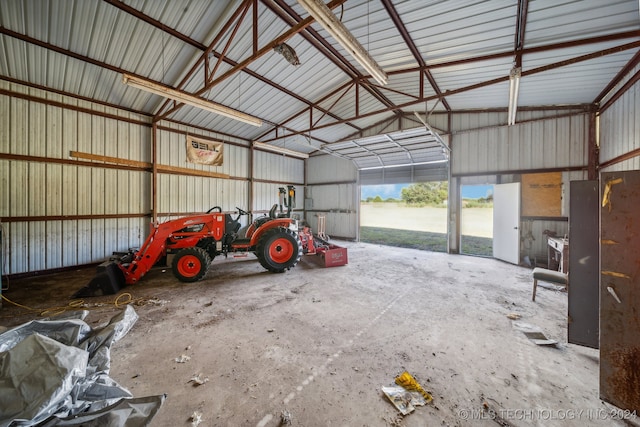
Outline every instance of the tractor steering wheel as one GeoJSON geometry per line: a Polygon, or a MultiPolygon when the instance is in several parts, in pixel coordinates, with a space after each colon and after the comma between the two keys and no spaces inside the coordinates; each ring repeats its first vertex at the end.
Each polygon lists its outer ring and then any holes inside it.
{"type": "Polygon", "coordinates": [[[238,207],[235,208],[238,210],[238,215],[235,220],[237,221],[239,220],[241,216],[245,215],[249,215],[249,213],[238,207]]]}
{"type": "Polygon", "coordinates": [[[215,206],[211,208],[206,212],[208,214],[212,212],[213,211],[217,210],[217,212],[221,213],[222,211],[221,207],[219,206],[215,206]]]}

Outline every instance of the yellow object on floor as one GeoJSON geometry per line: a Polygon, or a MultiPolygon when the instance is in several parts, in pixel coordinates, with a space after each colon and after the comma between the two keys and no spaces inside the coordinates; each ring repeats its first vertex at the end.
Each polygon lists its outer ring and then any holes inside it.
{"type": "Polygon", "coordinates": [[[409,391],[416,391],[420,393],[425,399],[427,403],[430,403],[433,399],[431,395],[423,389],[421,385],[415,380],[411,374],[406,371],[405,370],[402,374],[395,378],[395,383],[401,386],[409,391]]]}

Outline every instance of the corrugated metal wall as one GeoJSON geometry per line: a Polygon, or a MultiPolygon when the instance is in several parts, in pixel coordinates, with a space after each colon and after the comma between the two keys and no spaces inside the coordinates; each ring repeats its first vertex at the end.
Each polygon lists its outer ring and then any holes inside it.
{"type": "MultiPolygon", "coordinates": [[[[589,116],[585,112],[569,116],[566,111],[525,111],[518,116],[523,122],[510,127],[504,126],[505,115],[501,113],[473,113],[452,115],[451,121],[453,128],[452,174],[459,176],[461,184],[508,182],[519,181],[519,173],[536,172],[546,169],[559,169],[571,168],[576,170],[562,172],[565,195],[563,202],[563,216],[568,217],[568,196],[569,181],[586,179],[586,171],[582,170],[588,163],[588,136],[589,116]]],[[[349,212],[358,207],[358,186],[353,184],[335,184],[344,181],[353,181],[358,174],[358,185],[421,181],[426,177],[436,179],[446,175],[440,170],[438,174],[425,175],[407,170],[384,170],[358,171],[347,161],[326,156],[320,156],[309,159],[307,174],[307,197],[313,205],[307,208],[312,213],[319,210],[349,212]],[[342,185],[349,197],[341,197],[342,185]]],[[[559,220],[525,219],[521,225],[534,237],[523,243],[523,254],[539,260],[546,260],[547,246],[543,231],[550,230],[562,235],[568,233],[568,222],[563,219],[559,220]]],[[[450,202],[449,227],[453,235],[449,242],[450,249],[456,253],[458,246],[456,232],[456,224],[459,219],[459,204],[450,202]]],[[[358,221],[357,215],[342,213],[334,219],[340,223],[339,233],[357,233],[358,221]]],[[[447,129],[447,115],[435,114],[429,117],[429,122],[433,127],[447,129]]],[[[404,122],[413,124],[409,117],[400,121],[386,124],[383,130],[388,131],[404,122]]],[[[449,186],[454,193],[458,190],[458,184],[449,186]]],[[[333,231],[335,235],[352,237],[352,234],[339,234],[333,231]]]]}
{"type": "MultiPolygon", "coordinates": [[[[494,112],[488,111],[486,112],[459,113],[451,114],[451,127],[456,132],[463,132],[477,130],[490,127],[499,126],[505,126],[507,121],[507,112],[494,112]]],[[[358,137],[367,137],[401,130],[414,128],[421,125],[421,121],[416,118],[412,113],[389,121],[384,121],[377,125],[367,129],[362,132],[358,137]]],[[[449,113],[440,111],[435,111],[426,118],[427,123],[446,141],[447,134],[449,131],[449,113]]],[[[568,111],[550,110],[538,110],[530,111],[524,110],[522,111],[518,110],[518,122],[524,122],[549,118],[553,118],[559,115],[567,115],[568,111]]],[[[425,112],[420,113],[422,120],[425,120],[425,112]]],[[[431,103],[427,107],[427,111],[434,106],[431,103]]]]}
{"type": "MultiPolygon", "coordinates": [[[[138,246],[147,234],[151,208],[151,173],[141,168],[100,166],[69,157],[72,151],[150,163],[152,134],[149,117],[0,80],[0,111],[0,209],[8,250],[5,275],[59,268],[100,261],[115,251],[138,246]]],[[[277,202],[278,187],[291,183],[297,187],[297,210],[305,209],[305,216],[315,230],[319,213],[327,216],[327,234],[337,237],[358,239],[359,174],[351,162],[329,156],[314,156],[307,161],[305,182],[305,161],[272,153],[249,150],[249,142],[163,122],[157,136],[159,164],[205,171],[214,169],[186,163],[185,137],[187,133],[225,143],[225,163],[214,170],[230,178],[159,174],[157,184],[158,212],[165,215],[204,211],[216,205],[231,212],[237,206],[261,214],[277,202]]],[[[511,127],[495,126],[501,119],[498,113],[454,115],[451,121],[458,130],[453,133],[453,173],[470,180],[473,175],[500,175],[503,183],[515,178],[509,172],[556,168],[579,168],[587,165],[588,114],[579,114],[521,123],[511,127]]],[[[637,83],[601,115],[600,130],[601,163],[639,149],[640,127],[636,125],[640,111],[637,83]]],[[[566,221],[536,221],[522,224],[536,239],[523,249],[539,259],[546,255],[546,243],[541,236],[545,228],[561,235],[566,233],[566,221]]],[[[640,169],[640,159],[636,157],[611,166],[610,170],[640,169]]],[[[584,171],[563,172],[566,189],[570,180],[587,178],[584,171]]],[[[445,115],[434,115],[430,121],[435,127],[446,127],[445,115]]],[[[568,215],[567,193],[563,215],[568,215]]],[[[455,223],[456,213],[451,212],[450,220],[455,223]]]]}
{"type": "MultiPolygon", "coordinates": [[[[2,221],[5,256],[4,274],[17,274],[55,269],[102,261],[116,251],[140,246],[148,233],[152,207],[152,177],[149,166],[126,166],[127,161],[151,163],[152,133],[151,118],[133,113],[0,80],[0,143],[0,217],[2,221]],[[117,160],[107,165],[80,157],[70,158],[71,151],[92,155],[113,157],[117,160]]],[[[176,216],[204,211],[219,205],[223,211],[234,211],[236,207],[254,211],[267,210],[278,201],[278,187],[288,184],[304,185],[304,160],[254,150],[252,157],[249,142],[168,122],[160,122],[157,132],[157,164],[164,166],[187,169],[197,174],[212,172],[229,175],[225,177],[192,176],[182,173],[158,173],[156,187],[158,220],[163,221],[176,216]],[[224,163],[220,167],[204,166],[186,162],[186,135],[224,142],[224,163]]],[[[297,205],[302,213],[303,192],[299,191],[297,205]]]]}
{"type": "Polygon", "coordinates": [[[148,218],[144,217],[150,211],[150,175],[144,171],[90,166],[70,159],[70,152],[75,151],[145,161],[149,161],[150,135],[147,117],[7,82],[0,81],[0,89],[25,95],[23,98],[0,94],[0,168],[1,174],[0,217],[6,218],[3,224],[7,263],[2,273],[13,274],[59,268],[94,262],[102,259],[113,251],[139,245],[148,230],[148,218]],[[122,120],[91,114],[80,109],[91,109],[122,118],[122,120]]]}
{"type": "MultiPolygon", "coordinates": [[[[575,116],[552,118],[529,122],[519,123],[514,126],[504,126],[492,127],[465,132],[456,132],[453,137],[452,174],[456,175],[473,174],[485,174],[489,172],[504,172],[537,169],[568,167],[586,167],[588,160],[587,140],[588,136],[588,114],[580,114],[575,116]]],[[[464,123],[460,123],[460,127],[466,127],[464,123]]]]}
{"type": "MultiPolygon", "coordinates": [[[[502,115],[495,113],[467,114],[455,115],[452,120],[455,129],[470,129],[466,131],[455,131],[453,137],[452,174],[461,177],[461,184],[502,183],[519,182],[521,173],[538,172],[546,169],[557,170],[568,168],[577,170],[562,172],[563,188],[562,217],[569,218],[569,181],[574,180],[582,180],[587,178],[586,167],[588,163],[588,142],[589,114],[583,113],[569,116],[560,111],[555,114],[535,112],[524,112],[518,116],[522,122],[510,127],[494,124],[502,115]]],[[[532,262],[546,263],[548,250],[545,230],[552,231],[561,236],[568,233],[568,223],[567,219],[547,220],[540,218],[523,218],[520,225],[522,256],[528,256],[532,262]]],[[[454,210],[454,205],[450,205],[450,225],[454,225],[460,214],[454,210]]],[[[452,239],[457,243],[457,236],[451,236],[450,244],[453,248],[452,239]]],[[[456,191],[457,186],[451,186],[452,191],[456,191]]],[[[456,228],[449,228],[454,234],[456,228]]]]}
{"type": "Polygon", "coordinates": [[[303,210],[303,193],[305,161],[301,159],[286,156],[279,154],[255,150],[253,156],[253,176],[255,180],[253,190],[253,210],[259,212],[267,211],[271,208],[273,204],[278,203],[279,188],[288,185],[294,185],[296,188],[296,209],[303,210]]]}
{"type": "MultiPolygon", "coordinates": [[[[228,175],[228,178],[217,178],[168,174],[160,174],[158,178],[158,211],[164,215],[161,219],[197,212],[202,212],[218,205],[224,211],[235,211],[237,207],[253,213],[254,218],[262,215],[278,202],[278,188],[290,184],[301,187],[304,183],[304,160],[264,151],[254,150],[252,157],[249,142],[195,129],[170,124],[158,131],[158,164],[208,172],[213,172],[228,175]],[[218,167],[198,165],[186,162],[186,134],[224,143],[224,164],[218,167]],[[251,176],[255,182],[250,183],[251,176]]],[[[298,195],[296,205],[302,210],[302,196],[298,195]]],[[[248,218],[244,217],[240,220],[243,225],[248,222],[248,218]]]]}
{"type": "MultiPolygon", "coordinates": [[[[456,114],[452,115],[451,121],[451,125],[455,132],[463,132],[498,126],[505,126],[507,122],[507,112],[494,112],[488,111],[486,112],[479,112],[456,114]]],[[[521,124],[532,121],[537,121],[545,119],[553,119],[559,116],[566,116],[571,112],[564,110],[536,110],[532,111],[526,110],[518,110],[517,117],[517,124],[521,124]]],[[[435,113],[429,119],[430,125],[438,124],[445,127],[447,115],[435,113]]]]}
{"type": "Polygon", "coordinates": [[[236,206],[247,210],[248,206],[250,158],[250,150],[247,143],[239,140],[232,140],[228,137],[169,123],[158,130],[157,137],[157,164],[205,172],[210,172],[228,175],[230,178],[218,178],[202,176],[190,176],[179,174],[158,174],[157,201],[160,221],[196,212],[204,212],[215,206],[219,206],[224,211],[234,211],[236,206]],[[223,142],[223,163],[220,167],[188,163],[186,157],[186,142],[187,134],[208,140],[223,142]]]}
{"type": "MultiPolygon", "coordinates": [[[[640,83],[635,83],[631,89],[627,91],[608,108],[601,113],[599,125],[600,131],[600,164],[604,163],[628,154],[636,150],[640,150],[640,83]]],[[[620,162],[603,169],[603,171],[615,171],[636,170],[640,169],[640,155],[620,162]]],[[[629,75],[633,75],[640,70],[640,66],[634,69],[629,75]]]]}
{"type": "MultiPolygon", "coordinates": [[[[454,178],[450,184],[450,192],[449,215],[449,247],[452,252],[458,252],[457,225],[460,219],[459,210],[459,185],[483,183],[506,183],[520,181],[520,173],[537,172],[545,169],[558,170],[569,168],[577,170],[563,172],[563,184],[565,191],[563,202],[563,217],[569,217],[569,184],[571,180],[587,179],[586,168],[588,161],[588,139],[589,117],[585,112],[568,115],[566,111],[522,111],[518,117],[520,122],[510,127],[504,125],[506,118],[505,113],[491,112],[453,114],[450,121],[453,131],[452,174],[454,178]]],[[[533,219],[529,218],[522,221],[523,238],[526,229],[527,238],[523,242],[522,254],[540,262],[546,261],[547,245],[543,231],[549,230],[561,235],[568,233],[568,223],[565,219],[553,220],[533,219]]],[[[382,170],[360,171],[360,184],[403,183],[446,177],[446,169],[442,168],[434,174],[416,173],[410,169],[382,170]]],[[[428,121],[435,129],[447,129],[449,122],[447,114],[435,114],[429,116],[428,121]]],[[[396,122],[386,125],[385,131],[396,126],[396,122]]],[[[412,118],[404,118],[408,123],[412,118]]],[[[449,135],[444,137],[449,142],[449,135]]]]}
{"type": "Polygon", "coordinates": [[[326,232],[329,236],[347,239],[357,239],[359,222],[358,218],[359,194],[359,186],[357,180],[358,172],[352,162],[327,155],[310,157],[307,162],[307,181],[305,191],[305,216],[313,231],[317,231],[317,216],[323,214],[326,218],[326,232]]]}

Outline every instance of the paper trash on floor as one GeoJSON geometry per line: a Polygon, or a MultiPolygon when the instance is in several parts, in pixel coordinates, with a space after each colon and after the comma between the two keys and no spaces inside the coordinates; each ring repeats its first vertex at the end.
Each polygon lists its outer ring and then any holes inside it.
{"type": "Polygon", "coordinates": [[[13,426],[35,426],[43,427],[64,426],[104,426],[139,427],[146,426],[155,415],[165,399],[164,395],[136,398],[109,377],[111,345],[126,335],[138,318],[132,306],[127,306],[125,310],[113,317],[106,327],[93,330],[84,320],[89,312],[83,311],[69,313],[51,320],[34,320],[0,334],[0,427],[13,426]]]}
{"type": "Polygon", "coordinates": [[[418,382],[406,371],[394,379],[397,385],[393,386],[383,386],[382,390],[385,395],[391,402],[403,415],[407,415],[414,411],[416,406],[423,406],[432,401],[432,396],[422,388],[418,382]]]}
{"type": "Polygon", "coordinates": [[[544,346],[557,346],[558,342],[559,341],[548,338],[540,328],[536,326],[527,323],[519,322],[514,322],[513,325],[516,329],[520,330],[527,338],[537,345],[544,346]]]}

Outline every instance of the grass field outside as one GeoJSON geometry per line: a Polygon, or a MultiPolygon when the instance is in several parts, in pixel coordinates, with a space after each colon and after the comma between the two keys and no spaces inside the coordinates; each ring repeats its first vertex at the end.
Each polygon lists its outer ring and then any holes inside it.
{"type": "MultiPolygon", "coordinates": [[[[364,242],[438,252],[447,252],[447,207],[409,207],[401,203],[361,203],[360,230],[360,240],[364,242]]],[[[493,216],[493,208],[463,208],[462,223],[461,253],[484,256],[492,256],[493,216]]]]}

